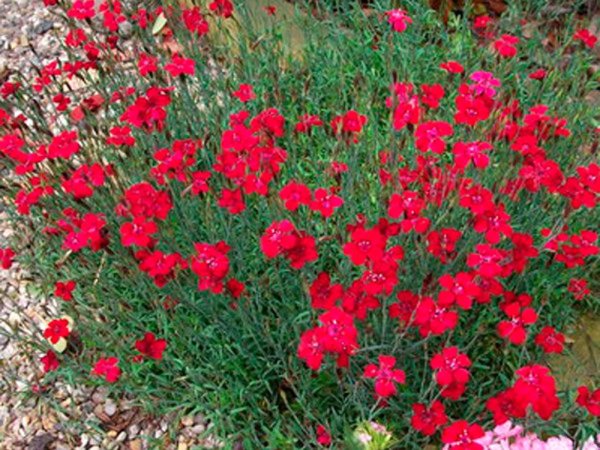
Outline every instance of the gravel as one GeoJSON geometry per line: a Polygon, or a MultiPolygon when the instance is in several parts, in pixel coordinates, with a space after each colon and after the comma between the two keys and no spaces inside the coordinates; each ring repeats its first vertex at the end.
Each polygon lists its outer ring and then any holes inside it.
{"type": "MultiPolygon", "coordinates": [[[[103,450],[107,449],[142,450],[150,448],[144,437],[153,436],[164,441],[151,447],[169,450],[204,449],[224,447],[219,440],[205,434],[210,425],[202,415],[181,418],[148,416],[135,407],[131,398],[109,398],[107,390],[71,386],[61,382],[45,386],[39,360],[41,353],[27,344],[26,340],[14,338],[16,332],[21,337],[38,336],[45,320],[56,315],[61,306],[51,298],[44,298],[33,294],[35,281],[17,262],[8,270],[0,270],[0,380],[0,449],[23,450],[103,450]],[[173,434],[177,437],[170,440],[164,437],[173,434]]],[[[19,73],[24,76],[31,74],[34,66],[40,67],[56,59],[66,60],[59,43],[59,37],[65,35],[65,29],[59,18],[43,6],[42,0],[0,0],[0,84],[12,74],[19,73]]],[[[6,212],[0,212],[0,247],[5,247],[14,233],[8,223],[6,212]]]]}

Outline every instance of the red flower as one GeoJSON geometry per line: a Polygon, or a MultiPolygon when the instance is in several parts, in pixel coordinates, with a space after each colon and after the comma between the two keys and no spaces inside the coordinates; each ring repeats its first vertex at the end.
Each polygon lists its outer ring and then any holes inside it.
{"type": "Polygon", "coordinates": [[[469,209],[473,214],[478,215],[486,212],[495,208],[495,204],[493,200],[493,193],[486,188],[480,185],[473,185],[460,188],[460,198],[459,202],[460,206],[469,209]]]}
{"type": "Polygon", "coordinates": [[[411,426],[416,430],[426,436],[432,436],[441,426],[446,424],[448,420],[444,406],[439,400],[435,400],[430,406],[429,408],[425,405],[421,403],[414,403],[412,406],[413,414],[411,418],[411,426]]]}
{"type": "Polygon", "coordinates": [[[341,284],[337,284],[331,285],[330,275],[326,272],[321,272],[313,282],[310,287],[311,306],[316,309],[323,309],[330,310],[342,296],[343,292],[343,288],[341,284]]]}
{"type": "Polygon", "coordinates": [[[97,251],[107,245],[107,241],[104,236],[103,230],[106,224],[104,217],[99,214],[87,213],[81,218],[74,218],[73,224],[65,227],[67,234],[64,238],[62,248],[77,252],[86,247],[90,247],[93,251],[97,251]]]}
{"type": "Polygon", "coordinates": [[[362,265],[368,262],[375,262],[380,260],[384,255],[387,239],[376,226],[368,230],[362,226],[358,226],[352,230],[350,237],[351,241],[345,244],[343,248],[344,254],[349,257],[353,264],[358,265],[362,265]]]}
{"type": "Polygon", "coordinates": [[[136,258],[140,260],[139,269],[152,277],[156,286],[161,287],[165,286],[169,281],[175,277],[175,272],[178,267],[182,268],[186,268],[187,264],[179,253],[166,254],[158,250],[151,252],[144,250],[136,253],[136,258]]]}
{"type": "Polygon", "coordinates": [[[440,260],[444,264],[455,255],[457,241],[462,237],[462,233],[456,229],[450,228],[445,228],[438,231],[432,231],[427,236],[427,243],[428,241],[427,251],[440,260]]]}
{"type": "Polygon", "coordinates": [[[499,204],[482,213],[475,216],[474,221],[473,228],[476,232],[485,234],[486,241],[492,244],[498,244],[503,236],[511,237],[512,229],[510,223],[511,216],[506,213],[504,204],[499,204]]]}
{"type": "Polygon", "coordinates": [[[464,272],[459,272],[454,276],[447,274],[442,275],[438,281],[442,289],[438,296],[438,304],[445,307],[453,306],[455,304],[461,308],[466,310],[471,308],[473,300],[480,295],[481,289],[474,281],[474,277],[472,273],[464,272]]]}
{"type": "Polygon", "coordinates": [[[112,383],[117,382],[121,375],[121,370],[118,366],[119,360],[115,357],[110,357],[106,358],[102,358],[97,361],[91,373],[96,376],[104,377],[107,382],[112,383]]]}
{"type": "Polygon", "coordinates": [[[589,389],[585,386],[581,386],[577,389],[578,395],[576,401],[577,404],[587,409],[591,415],[596,417],[600,417],[600,389],[597,389],[590,394],[589,389]]]}
{"type": "Polygon", "coordinates": [[[487,142],[479,141],[467,143],[463,142],[458,142],[453,146],[453,150],[455,166],[460,170],[465,170],[472,162],[475,167],[479,169],[485,169],[489,163],[489,156],[485,152],[486,152],[492,149],[492,145],[487,142]]]}
{"type": "Polygon", "coordinates": [[[52,350],[48,350],[46,354],[39,359],[43,365],[43,369],[44,373],[52,372],[58,369],[59,365],[59,361],[56,356],[56,355],[52,350]]]}
{"type": "Polygon", "coordinates": [[[460,95],[456,98],[455,102],[457,110],[454,116],[454,121],[458,124],[465,124],[473,127],[479,122],[488,119],[491,113],[491,111],[486,102],[483,98],[464,95],[460,95]]]}
{"type": "Polygon", "coordinates": [[[514,385],[515,395],[520,398],[523,403],[532,406],[533,410],[544,420],[550,419],[554,411],[560,407],[560,402],[556,395],[556,387],[554,378],[549,373],[549,369],[543,366],[537,365],[531,365],[520,368],[516,372],[518,379],[514,385]]]}
{"type": "Polygon", "coordinates": [[[290,250],[298,245],[299,236],[295,226],[288,220],[283,220],[279,222],[273,222],[265,231],[260,240],[261,250],[267,258],[274,258],[290,250]]]}
{"type": "Polygon", "coordinates": [[[406,31],[407,25],[412,23],[412,19],[407,15],[406,11],[400,9],[397,9],[386,12],[388,23],[391,24],[394,31],[400,33],[406,31]]]}
{"type": "Polygon", "coordinates": [[[537,69],[529,74],[528,77],[528,78],[536,80],[541,80],[545,78],[547,74],[547,71],[544,69],[537,69]]]}
{"type": "Polygon", "coordinates": [[[6,247],[8,248],[0,248],[0,267],[1,267],[6,270],[10,269],[12,267],[13,261],[15,255],[14,251],[10,248],[6,247]]]}
{"type": "Polygon", "coordinates": [[[222,292],[224,287],[223,280],[229,272],[230,264],[227,254],[230,248],[225,242],[221,241],[214,245],[206,243],[194,243],[196,254],[191,259],[190,264],[190,268],[199,277],[198,288],[200,291],[209,290],[217,295],[222,292]]]}
{"type": "Polygon", "coordinates": [[[398,319],[402,324],[407,325],[409,324],[421,299],[418,295],[410,291],[399,291],[396,295],[397,301],[389,306],[388,310],[390,318],[398,319]]]}
{"type": "Polygon", "coordinates": [[[329,218],[333,213],[333,212],[344,204],[344,202],[342,198],[334,194],[332,190],[328,190],[324,188],[317,188],[314,193],[314,199],[311,201],[309,206],[312,211],[317,211],[325,218],[329,218]]]}
{"type": "Polygon", "coordinates": [[[322,325],[306,331],[301,336],[298,351],[299,358],[303,359],[312,370],[319,370],[325,353],[331,353],[337,356],[337,363],[338,367],[347,367],[349,362],[349,356],[353,354],[358,348],[357,337],[357,331],[355,327],[353,317],[335,306],[333,308],[321,315],[318,319],[322,325]]]}
{"type": "Polygon", "coordinates": [[[380,306],[380,301],[375,296],[367,294],[364,287],[364,283],[360,280],[356,280],[352,284],[343,294],[342,301],[342,307],[344,311],[352,315],[359,320],[366,320],[368,310],[374,310],[380,306]]]}
{"type": "Polygon", "coordinates": [[[504,253],[500,250],[485,244],[477,244],[475,248],[476,252],[472,253],[467,256],[467,265],[470,267],[476,267],[478,274],[485,278],[494,278],[503,275],[504,270],[500,264],[500,262],[504,260],[504,253]]]}
{"type": "Polygon", "coordinates": [[[436,335],[441,335],[447,331],[455,328],[458,322],[458,313],[435,303],[431,297],[423,297],[417,306],[415,313],[415,323],[419,328],[420,335],[424,337],[430,333],[436,335]]]}
{"type": "Polygon", "coordinates": [[[165,107],[171,103],[170,95],[168,90],[156,87],[150,87],[146,92],[146,94],[137,98],[133,105],[129,106],[120,118],[120,122],[126,122],[137,128],[145,128],[151,131],[155,129],[162,130],[167,114],[165,107]]]}
{"type": "Polygon", "coordinates": [[[403,384],[405,383],[405,372],[399,369],[394,369],[396,362],[396,358],[392,356],[382,355],[378,356],[379,366],[373,364],[369,364],[365,367],[363,376],[366,378],[375,378],[375,391],[378,397],[385,398],[395,395],[397,391],[396,383],[403,384]]]}
{"type": "Polygon", "coordinates": [[[478,30],[482,30],[486,28],[492,23],[492,19],[490,16],[486,15],[482,15],[476,17],[473,24],[473,27],[478,30]]]}
{"type": "Polygon", "coordinates": [[[195,71],[195,63],[193,59],[189,58],[185,58],[178,55],[173,55],[171,62],[165,65],[164,69],[170,73],[172,77],[177,77],[181,75],[194,75],[195,71]]]}
{"type": "Polygon", "coordinates": [[[518,396],[514,388],[509,388],[495,396],[490,398],[486,403],[486,407],[493,415],[494,421],[496,425],[500,425],[506,422],[512,418],[524,418],[526,414],[527,403],[522,398],[518,396]]]}
{"type": "Polygon", "coordinates": [[[277,10],[276,6],[270,5],[268,5],[263,8],[268,15],[273,16],[276,14],[277,10]]]}
{"type": "Polygon", "coordinates": [[[78,131],[65,131],[53,137],[48,149],[47,156],[50,159],[69,159],[80,150],[80,145],[78,141],[78,131]]]}
{"type": "Polygon", "coordinates": [[[516,45],[519,41],[519,38],[508,34],[504,34],[493,43],[495,49],[501,57],[506,58],[510,58],[514,57],[517,53],[516,45]]]}
{"type": "Polygon", "coordinates": [[[52,97],[52,101],[56,104],[56,110],[60,112],[66,111],[68,109],[68,105],[71,103],[71,99],[61,93],[59,93],[52,97]]]}
{"type": "Polygon", "coordinates": [[[239,214],[244,211],[246,207],[242,193],[242,189],[232,189],[223,188],[219,197],[218,202],[219,207],[226,209],[230,214],[239,214]]]}
{"type": "Polygon", "coordinates": [[[311,201],[312,195],[311,191],[305,184],[291,181],[280,190],[279,195],[280,199],[284,202],[284,207],[290,211],[296,211],[300,205],[309,205],[311,201]]]}
{"type": "Polygon", "coordinates": [[[232,16],[234,7],[231,0],[215,0],[209,4],[209,9],[214,12],[218,15],[224,18],[228,18],[232,16]]]}
{"type": "Polygon", "coordinates": [[[125,191],[124,198],[121,203],[117,206],[116,211],[117,215],[124,217],[136,217],[140,216],[148,219],[155,218],[161,220],[165,220],[173,206],[172,201],[169,195],[166,191],[162,191],[155,189],[149,182],[142,182],[131,186],[125,191]]]}
{"type": "Polygon", "coordinates": [[[545,326],[535,338],[535,343],[542,348],[545,353],[561,353],[564,349],[565,336],[561,333],[557,332],[554,328],[549,326],[545,326]]]}
{"type": "Polygon", "coordinates": [[[447,445],[449,449],[456,450],[482,450],[485,448],[476,441],[486,435],[480,425],[476,424],[470,424],[464,420],[458,420],[449,425],[443,430],[441,438],[442,442],[447,445]]]}
{"type": "Polygon", "coordinates": [[[435,376],[436,382],[442,387],[441,396],[455,400],[459,398],[465,390],[465,386],[468,382],[470,378],[470,373],[468,369],[471,365],[471,361],[466,354],[460,353],[457,347],[446,347],[432,358],[430,364],[432,369],[436,371],[435,376]]]}
{"type": "Polygon", "coordinates": [[[452,73],[459,74],[464,72],[464,67],[459,63],[455,61],[450,61],[440,64],[440,68],[450,73],[452,73]]]}
{"type": "Polygon", "coordinates": [[[142,355],[153,359],[160,360],[162,359],[162,355],[167,346],[166,340],[162,339],[156,339],[155,335],[150,332],[146,332],[143,338],[135,342],[135,347],[142,355]]]}
{"type": "Polygon", "coordinates": [[[580,29],[574,34],[573,39],[581,41],[585,46],[589,48],[593,48],[596,44],[599,39],[591,33],[588,29],[580,29]]]}
{"type": "Polygon", "coordinates": [[[319,424],[316,428],[317,439],[317,443],[322,446],[330,446],[332,441],[331,436],[329,432],[324,426],[319,424]]]}
{"type": "Polygon", "coordinates": [[[304,331],[301,337],[297,353],[299,358],[305,361],[306,365],[312,370],[318,370],[321,366],[323,359],[325,350],[323,341],[325,332],[324,328],[319,327],[304,331]]]}
{"type": "Polygon", "coordinates": [[[174,141],[171,148],[163,148],[156,151],[153,156],[158,163],[158,165],[150,169],[150,173],[157,181],[161,185],[165,183],[165,177],[169,179],[175,179],[185,184],[190,179],[190,169],[196,162],[196,153],[202,146],[201,140],[197,139],[180,139],[174,141]]]}
{"type": "Polygon", "coordinates": [[[55,319],[50,321],[44,331],[43,336],[49,340],[53,344],[57,344],[61,338],[67,338],[70,333],[69,326],[69,322],[65,319],[55,319]]]}
{"type": "Polygon", "coordinates": [[[152,56],[145,53],[141,53],[137,63],[139,72],[142,77],[146,77],[149,73],[155,73],[158,69],[158,59],[152,56]]]}
{"type": "Polygon", "coordinates": [[[242,295],[245,289],[245,285],[241,282],[234,278],[231,279],[227,281],[225,286],[227,290],[233,298],[237,299],[238,298],[242,295]]]}
{"type": "Polygon", "coordinates": [[[245,103],[256,98],[256,95],[254,94],[252,85],[246,84],[240,84],[240,85],[237,91],[233,92],[233,96],[237,98],[243,103],[245,103]]]}
{"type": "Polygon", "coordinates": [[[134,137],[131,134],[131,129],[126,126],[124,127],[112,127],[110,130],[110,136],[107,140],[107,143],[112,145],[119,146],[127,146],[129,147],[134,145],[136,141],[134,137]]]}
{"type": "Polygon", "coordinates": [[[414,86],[408,83],[394,83],[392,86],[392,95],[386,99],[386,106],[393,109],[393,126],[394,130],[398,131],[410,124],[414,125],[418,124],[422,114],[422,110],[419,103],[419,97],[413,94],[414,86]]]}
{"type": "Polygon", "coordinates": [[[195,34],[200,37],[208,33],[209,31],[209,24],[203,16],[199,7],[193,7],[182,10],[182,18],[185,26],[190,32],[195,34]]]}
{"type": "Polygon", "coordinates": [[[362,132],[364,126],[367,122],[367,117],[353,110],[351,110],[344,114],[336,116],[331,122],[331,127],[336,135],[343,133],[353,135],[356,142],[356,135],[362,132]]]}
{"type": "Polygon", "coordinates": [[[291,267],[295,269],[301,269],[305,264],[318,260],[318,254],[316,248],[315,238],[309,235],[305,231],[300,231],[298,243],[293,247],[285,252],[285,256],[289,259],[291,267]]]}
{"type": "Polygon", "coordinates": [[[378,261],[371,264],[361,277],[365,292],[370,295],[376,295],[381,294],[390,295],[397,283],[398,279],[397,273],[398,271],[398,265],[397,261],[403,259],[403,252],[402,247],[398,246],[392,248],[378,261]]]}
{"type": "Polygon", "coordinates": [[[568,291],[573,294],[575,299],[579,301],[583,299],[585,296],[589,295],[591,291],[588,288],[587,280],[583,279],[577,279],[573,278],[569,280],[568,291]]]}
{"type": "Polygon", "coordinates": [[[406,190],[400,194],[394,193],[390,198],[388,209],[388,215],[394,219],[401,219],[400,225],[403,232],[408,232],[413,229],[418,233],[425,233],[429,227],[430,223],[429,219],[420,215],[425,206],[425,202],[417,192],[406,190]]]}
{"type": "Polygon", "coordinates": [[[0,95],[5,99],[9,97],[14,94],[20,89],[21,85],[19,82],[15,82],[5,81],[0,88],[0,95]]]}
{"type": "Polygon", "coordinates": [[[71,176],[63,181],[62,186],[63,190],[72,195],[76,199],[81,199],[91,197],[94,192],[94,188],[104,185],[106,176],[112,173],[111,165],[104,167],[100,164],[97,163],[90,166],[86,165],[81,166],[71,174],[71,176]]]}
{"type": "Polygon", "coordinates": [[[525,233],[512,233],[510,236],[513,246],[511,253],[512,253],[512,270],[517,273],[522,273],[525,269],[528,263],[529,259],[536,258],[539,256],[539,251],[534,246],[533,236],[525,233]]]}
{"type": "Polygon", "coordinates": [[[136,245],[134,246],[147,247],[153,242],[151,235],[156,234],[158,230],[157,224],[141,216],[138,216],[131,222],[124,223],[120,228],[121,240],[122,245],[126,247],[136,245]]]}
{"type": "Polygon", "coordinates": [[[498,334],[503,338],[508,339],[513,345],[521,345],[526,341],[527,337],[526,326],[530,325],[536,322],[538,317],[536,311],[530,307],[531,299],[528,295],[522,294],[515,298],[511,298],[511,293],[506,293],[507,301],[500,303],[500,309],[508,316],[508,320],[501,321],[497,327],[498,334]]]}
{"type": "Polygon", "coordinates": [[[95,4],[95,0],[75,0],[72,4],[70,9],[67,11],[67,15],[72,18],[78,20],[84,20],[93,18],[95,15],[95,9],[94,11],[95,4]]]}
{"type": "Polygon", "coordinates": [[[212,175],[212,173],[208,171],[196,171],[191,173],[192,183],[190,187],[192,195],[197,195],[208,192],[210,189],[208,182],[212,175]]]}
{"type": "Polygon", "coordinates": [[[55,283],[55,288],[54,295],[66,301],[72,301],[73,297],[72,293],[76,286],[76,282],[72,280],[64,282],[59,281],[55,283]]]}
{"type": "Polygon", "coordinates": [[[442,137],[453,135],[453,127],[449,123],[442,121],[429,121],[421,123],[416,129],[415,134],[415,142],[417,149],[423,152],[430,151],[437,154],[441,154],[445,151],[446,144],[442,137]]]}
{"type": "Polygon", "coordinates": [[[440,84],[434,84],[430,85],[424,84],[421,87],[421,91],[422,93],[420,97],[421,102],[427,106],[432,109],[436,109],[439,107],[440,101],[444,96],[445,92],[443,88],[440,84]]]}
{"type": "Polygon", "coordinates": [[[314,127],[320,127],[324,125],[323,121],[321,120],[319,116],[315,115],[305,114],[300,118],[299,122],[295,125],[295,130],[300,133],[308,133],[314,127]]]}

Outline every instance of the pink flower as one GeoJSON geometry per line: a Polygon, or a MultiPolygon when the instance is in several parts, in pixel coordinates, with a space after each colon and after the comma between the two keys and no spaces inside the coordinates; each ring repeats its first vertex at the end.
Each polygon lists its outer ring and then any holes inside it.
{"type": "Polygon", "coordinates": [[[412,19],[407,15],[406,11],[400,9],[396,9],[386,12],[386,14],[388,17],[388,23],[391,24],[394,31],[400,33],[406,31],[407,25],[412,23],[412,19]]]}

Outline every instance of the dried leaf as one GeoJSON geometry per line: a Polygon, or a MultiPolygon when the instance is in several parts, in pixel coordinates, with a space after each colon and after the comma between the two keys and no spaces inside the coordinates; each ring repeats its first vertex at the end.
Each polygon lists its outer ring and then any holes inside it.
{"type": "Polygon", "coordinates": [[[152,33],[153,35],[157,35],[160,33],[167,23],[167,21],[166,16],[162,12],[156,19],[152,29],[152,33]]]}

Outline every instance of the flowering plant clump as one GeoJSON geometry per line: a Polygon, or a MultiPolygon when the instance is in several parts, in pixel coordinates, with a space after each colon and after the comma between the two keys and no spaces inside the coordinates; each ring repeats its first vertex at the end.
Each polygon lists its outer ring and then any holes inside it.
{"type": "Polygon", "coordinates": [[[44,1],[70,25],[64,42],[70,58],[40,66],[31,81],[13,74],[0,88],[0,157],[11,172],[2,178],[15,226],[37,236],[29,244],[0,249],[0,264],[5,270],[16,260],[30,269],[69,316],[48,317],[38,337],[29,343],[38,353],[44,385],[63,378],[83,384],[105,385],[156,411],[200,410],[211,418],[219,438],[245,448],[295,448],[342,445],[346,432],[364,424],[355,437],[365,445],[420,449],[430,444],[456,450],[525,448],[527,438],[553,448],[546,435],[582,444],[599,433],[600,396],[596,380],[569,390],[556,381],[549,355],[569,352],[568,332],[582,314],[598,313],[598,277],[600,176],[597,111],[585,99],[599,85],[593,67],[596,38],[584,22],[573,16],[558,28],[525,33],[529,10],[513,6],[500,17],[463,15],[440,18],[421,1],[377,2],[372,8],[311,6],[253,8],[251,2],[211,1],[200,4],[134,8],[118,1],[44,1]],[[500,434],[513,425],[521,427],[503,443],[500,434]],[[301,39],[290,38],[287,29],[300,30],[301,39]]]}

